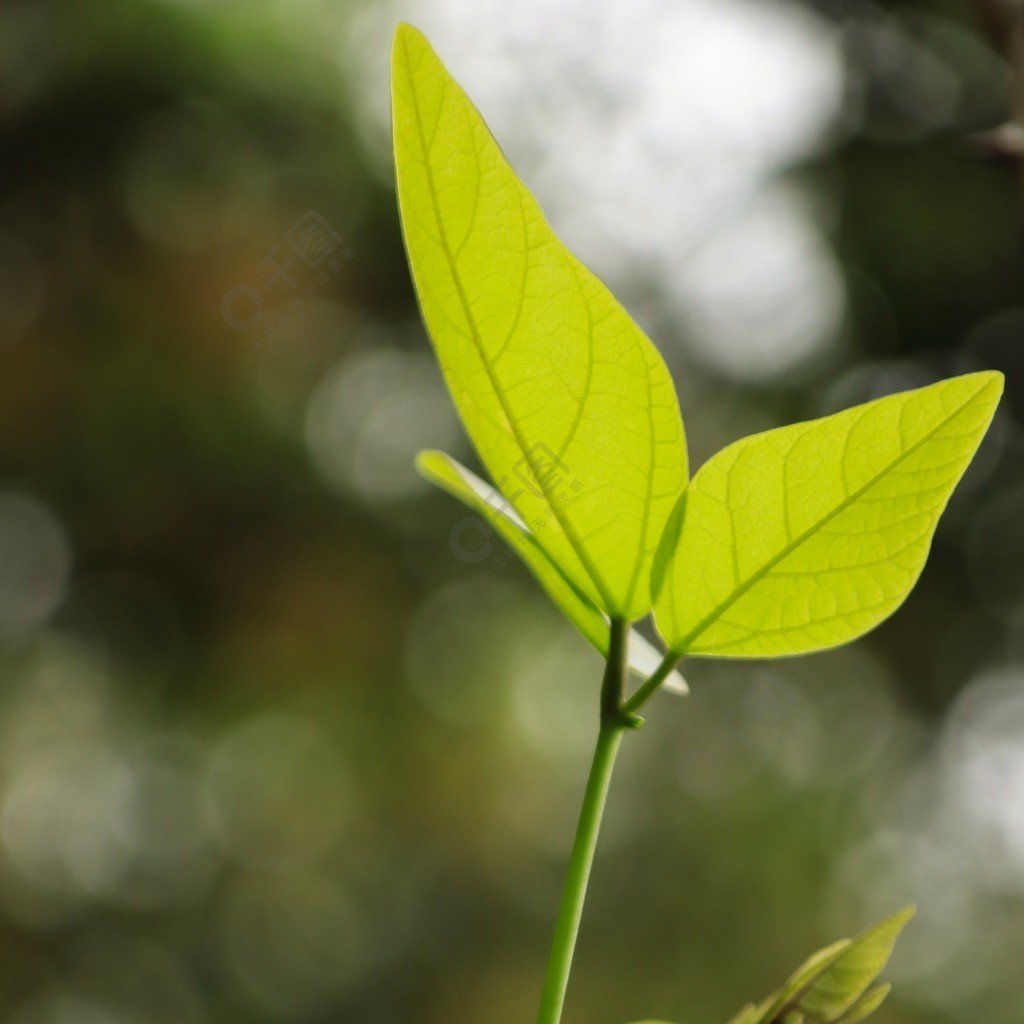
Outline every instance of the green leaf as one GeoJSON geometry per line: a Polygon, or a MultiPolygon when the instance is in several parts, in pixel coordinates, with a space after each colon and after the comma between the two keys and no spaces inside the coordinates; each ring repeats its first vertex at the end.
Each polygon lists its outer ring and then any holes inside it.
{"type": "Polygon", "coordinates": [[[659,539],[687,475],[683,428],[671,378],[658,352],[598,278],[563,246],[543,217],[537,202],[515,175],[481,117],[418,31],[400,24],[394,39],[392,73],[395,161],[403,231],[420,306],[453,399],[482,460],[542,548],[588,601],[609,615],[633,621],[651,610],[650,569],[659,539]]]}
{"type": "Polygon", "coordinates": [[[812,954],[790,977],[782,988],[759,1008],[759,1015],[755,1021],[770,1021],[780,1014],[788,1005],[796,1005],[800,997],[820,974],[833,963],[851,946],[850,939],[842,939],[812,954]]]}
{"type": "Polygon", "coordinates": [[[987,429],[1002,391],[1002,374],[982,371],[871,402],[832,416],[754,435],[727,447],[701,468],[680,500],[665,533],[654,568],[656,623],[669,648],[678,654],[743,657],[792,655],[842,644],[870,630],[898,607],[915,583],[923,567],[938,518],[987,429]]]}
{"type": "MultiPolygon", "coordinates": [[[[838,1024],[866,993],[869,987],[888,961],[898,936],[914,913],[914,907],[907,907],[864,932],[854,940],[816,976],[799,998],[797,1005],[815,1024],[838,1024]]],[[[879,1005],[884,994],[873,1005],[879,1005]]],[[[867,1015],[863,1012],[858,1020],[867,1015]]]]}
{"type": "Polygon", "coordinates": [[[886,998],[891,990],[891,984],[883,983],[868,990],[839,1020],[836,1024],[856,1024],[865,1019],[879,1007],[886,998]]]}
{"type": "Polygon", "coordinates": [[[914,913],[914,907],[907,907],[866,930],[853,940],[841,940],[815,953],[792,975],[781,989],[757,1006],[747,1005],[729,1024],[766,1024],[793,1019],[809,1024],[853,1024],[864,1019],[882,1003],[891,988],[886,984],[870,987],[890,958],[896,939],[914,913]]]}
{"type": "Polygon", "coordinates": [[[746,1004],[727,1024],[759,1024],[761,1017],[758,1008],[755,1004],[746,1004]]]}
{"type": "MultiPolygon", "coordinates": [[[[914,913],[914,907],[910,906],[874,925],[853,939],[843,939],[815,953],[798,968],[780,990],[759,1004],[748,1003],[730,1020],[728,1024],[858,1024],[878,1008],[889,993],[891,986],[885,983],[872,987],[872,983],[887,963],[900,933],[914,913]]],[[[640,1021],[635,1024],[665,1024],[657,1021],[640,1021]]]]}
{"type": "MultiPolygon", "coordinates": [[[[479,515],[521,558],[557,606],[591,643],[604,655],[608,653],[610,630],[608,619],[575,588],[536,541],[504,496],[444,452],[424,451],[417,456],[416,467],[423,476],[457,498],[479,515]]],[[[635,630],[630,630],[629,667],[633,674],[645,678],[655,671],[663,655],[635,630]]],[[[689,691],[679,672],[673,672],[664,685],[672,691],[683,694],[689,691]]]]}

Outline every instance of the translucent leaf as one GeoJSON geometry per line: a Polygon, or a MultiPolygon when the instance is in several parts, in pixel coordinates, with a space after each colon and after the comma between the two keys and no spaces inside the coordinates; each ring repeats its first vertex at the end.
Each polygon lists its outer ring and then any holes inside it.
{"type": "Polygon", "coordinates": [[[938,518],[987,429],[1002,390],[1002,374],[981,371],[871,402],[832,416],[758,434],[727,447],[702,467],[677,505],[658,553],[654,574],[656,623],[668,646],[678,654],[742,657],[791,655],[834,646],[860,636],[892,613],[909,593],[922,570],[938,518]]]}
{"type": "Polygon", "coordinates": [[[868,990],[839,1020],[836,1024],[857,1024],[865,1019],[879,1007],[886,998],[891,990],[891,985],[886,982],[868,990]]]}
{"type": "Polygon", "coordinates": [[[816,976],[799,998],[797,1005],[814,1024],[836,1024],[856,1005],[888,961],[898,936],[914,913],[914,907],[908,907],[867,930],[854,940],[816,976]]]}
{"type": "Polygon", "coordinates": [[[870,987],[890,958],[895,941],[914,912],[914,907],[908,907],[873,926],[854,939],[841,940],[815,953],[794,973],[780,990],[757,1006],[749,1003],[729,1024],[767,1024],[797,1022],[801,1024],[857,1024],[879,1007],[889,991],[889,984],[870,987]]]}
{"type": "Polygon", "coordinates": [[[793,974],[775,996],[768,1000],[761,1010],[761,1018],[769,1020],[775,1017],[787,1004],[791,1003],[802,994],[809,984],[848,949],[851,943],[850,939],[842,939],[812,954],[793,974]]]}
{"type": "Polygon", "coordinates": [[[748,1004],[743,1008],[727,1023],[730,1024],[759,1024],[762,1018],[757,1006],[753,1004],[748,1004]]]}
{"type": "Polygon", "coordinates": [[[513,172],[483,120],[418,31],[401,24],[394,39],[392,85],[396,171],[404,237],[421,309],[455,404],[485,466],[543,548],[573,586],[607,614],[633,621],[650,611],[650,567],[666,521],[686,481],[686,456],[681,418],[671,379],[657,351],[602,283],[563,246],[545,220],[538,204],[513,172]]]}
{"type": "MultiPolygon", "coordinates": [[[[607,655],[610,632],[608,618],[589,602],[563,575],[547,554],[537,543],[515,511],[500,493],[445,453],[436,451],[423,451],[417,458],[417,468],[426,478],[457,498],[479,515],[521,558],[554,602],[577,628],[603,655],[607,655]]],[[[644,679],[651,674],[662,660],[662,654],[635,630],[631,630],[628,650],[630,671],[644,679]]],[[[673,672],[664,685],[675,692],[683,694],[689,691],[679,672],[673,672]]]]}

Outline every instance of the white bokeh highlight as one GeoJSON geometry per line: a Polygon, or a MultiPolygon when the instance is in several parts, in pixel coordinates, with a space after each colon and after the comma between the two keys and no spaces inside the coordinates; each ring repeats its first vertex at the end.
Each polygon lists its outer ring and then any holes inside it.
{"type": "MultiPolygon", "coordinates": [[[[513,7],[459,0],[395,0],[369,8],[357,25],[346,61],[369,141],[384,165],[390,163],[387,71],[391,31],[399,19],[419,26],[482,111],[513,164],[539,199],[562,238],[626,301],[655,289],[678,323],[683,352],[730,379],[771,379],[797,368],[836,345],[845,308],[845,293],[831,248],[810,208],[777,184],[784,170],[831,147],[841,129],[845,80],[839,28],[795,3],[742,0],[641,0],[627,9],[609,2],[529,0],[513,7]]],[[[672,339],[655,339],[666,350],[672,339]]]]}

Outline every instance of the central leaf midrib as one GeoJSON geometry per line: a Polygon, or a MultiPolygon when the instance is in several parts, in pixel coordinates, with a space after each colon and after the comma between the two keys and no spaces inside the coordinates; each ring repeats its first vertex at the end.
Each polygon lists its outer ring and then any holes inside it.
{"type": "MultiPolygon", "coordinates": [[[[653,406],[649,400],[647,407],[649,446],[649,471],[647,475],[647,485],[644,497],[644,507],[637,556],[634,560],[634,566],[629,585],[627,597],[628,603],[632,604],[647,552],[647,540],[651,525],[654,487],[654,478],[657,465],[656,437],[653,406]]],[[[649,369],[645,366],[645,375],[649,369]]]]}
{"type": "MultiPolygon", "coordinates": [[[[501,406],[515,439],[528,463],[552,513],[600,594],[610,613],[616,611],[617,602],[611,599],[603,579],[570,524],[564,519],[556,502],[544,482],[542,474],[523,436],[517,421],[500,388],[492,365],[486,352],[451,250],[432,175],[416,87],[411,74],[407,77],[414,99],[413,106],[423,159],[426,181],[438,229],[441,246],[448,261],[456,291],[474,343],[489,379],[496,398],[501,406]]],[[[410,64],[409,45],[405,41],[406,63],[410,64]]]]}
{"type": "Polygon", "coordinates": [[[852,494],[827,515],[815,523],[783,548],[779,553],[768,560],[724,601],[719,604],[707,615],[677,644],[672,647],[673,652],[681,656],[685,655],[695,640],[778,564],[787,557],[815,533],[853,504],[885,476],[942,430],[968,406],[984,388],[984,384],[976,391],[957,409],[852,494]]]}

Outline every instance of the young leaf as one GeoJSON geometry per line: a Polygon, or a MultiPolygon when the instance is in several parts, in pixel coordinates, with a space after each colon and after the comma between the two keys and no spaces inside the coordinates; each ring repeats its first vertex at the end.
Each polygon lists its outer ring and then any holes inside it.
{"type": "Polygon", "coordinates": [[[808,1024],[856,1024],[878,1008],[889,992],[888,983],[870,987],[890,958],[896,939],[914,913],[914,907],[908,907],[866,930],[853,940],[841,940],[812,955],[790,978],[782,988],[759,1005],[748,1004],[729,1024],[771,1024],[793,1020],[808,1024]]]}
{"type": "Polygon", "coordinates": [[[663,538],[654,569],[656,623],[667,644],[676,654],[743,657],[792,655],[842,644],[868,631],[893,612],[908,594],[921,572],[939,516],[986,431],[1002,391],[1002,374],[982,371],[885,398],[824,418],[755,435],[727,447],[700,469],[679,502],[663,538]]]}
{"type": "Polygon", "coordinates": [[[795,1006],[801,996],[812,982],[844,954],[851,944],[850,939],[842,939],[814,953],[792,974],[783,987],[761,1006],[755,1021],[769,1021],[780,1015],[787,1006],[795,1006]]]}
{"type": "Polygon", "coordinates": [[[757,1024],[761,1020],[761,1016],[758,1011],[758,1007],[754,1004],[746,1004],[727,1024],[757,1024]]]}
{"type": "MultiPolygon", "coordinates": [[[[871,928],[852,941],[845,950],[817,975],[799,998],[797,1006],[814,1024],[837,1024],[865,995],[871,984],[888,961],[899,934],[913,915],[914,907],[908,907],[871,928]]],[[[882,1002],[883,995],[874,1004],[874,1008],[882,1002]]]]}
{"type": "Polygon", "coordinates": [[[634,620],[650,611],[650,566],[665,523],[686,480],[686,454],[681,419],[671,379],[657,351],[606,288],[555,236],[536,202],[511,169],[481,117],[418,31],[400,24],[394,39],[392,78],[395,160],[403,232],[421,309],[455,404],[482,460],[528,526],[538,544],[589,601],[609,615],[634,620]]]}
{"type": "MultiPolygon", "coordinates": [[[[505,498],[500,493],[445,453],[436,451],[423,451],[417,456],[416,467],[423,476],[457,498],[479,515],[518,554],[557,606],[603,656],[608,654],[610,631],[609,620],[576,589],[539,545],[505,498]]],[[[638,631],[630,630],[628,650],[628,667],[632,673],[645,678],[652,674],[662,660],[662,655],[638,631]]],[[[689,691],[679,672],[673,672],[663,685],[681,695],[689,691]]]]}
{"type": "Polygon", "coordinates": [[[891,990],[891,984],[883,983],[868,990],[856,1002],[835,1024],[858,1024],[875,1011],[884,1001],[891,990]]]}

